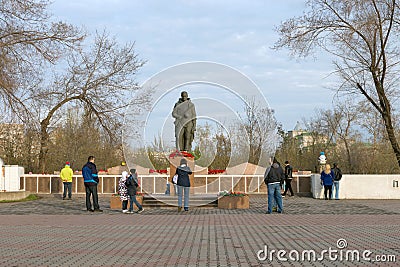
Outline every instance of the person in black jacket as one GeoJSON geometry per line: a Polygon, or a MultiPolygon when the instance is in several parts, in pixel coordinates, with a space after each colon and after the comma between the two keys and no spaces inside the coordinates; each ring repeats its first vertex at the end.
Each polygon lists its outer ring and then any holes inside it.
{"type": "Polygon", "coordinates": [[[333,163],[333,167],[332,169],[334,173],[333,185],[332,190],[332,194],[331,198],[333,198],[333,188],[335,192],[335,199],[338,200],[339,200],[339,189],[340,181],[342,177],[342,173],[340,168],[337,165],[337,163],[333,163]]]}
{"type": "Polygon", "coordinates": [[[284,196],[286,195],[288,190],[290,191],[291,196],[295,195],[294,194],[291,186],[292,178],[293,180],[292,173],[292,168],[289,163],[289,161],[285,161],[285,190],[282,196],[284,196]]]}
{"type": "Polygon", "coordinates": [[[189,175],[193,173],[187,165],[187,160],[183,157],[180,161],[180,166],[178,166],[176,170],[176,174],[178,175],[177,185],[178,193],[178,211],[182,211],[182,192],[184,195],[184,210],[188,212],[189,206],[189,200],[190,182],[189,175]]]}
{"type": "Polygon", "coordinates": [[[130,199],[130,207],[128,213],[133,213],[133,202],[138,207],[138,211],[136,212],[140,213],[144,210],[141,204],[137,201],[136,196],[137,192],[137,188],[139,185],[136,169],[130,169],[130,175],[125,183],[127,187],[128,191],[128,195],[130,199]]]}
{"type": "Polygon", "coordinates": [[[284,172],[278,161],[274,157],[273,162],[273,163],[268,173],[264,179],[268,189],[268,209],[267,214],[271,214],[274,203],[274,199],[278,207],[277,209],[278,213],[282,213],[283,211],[283,205],[281,193],[281,186],[283,182],[284,176],[284,172]]]}

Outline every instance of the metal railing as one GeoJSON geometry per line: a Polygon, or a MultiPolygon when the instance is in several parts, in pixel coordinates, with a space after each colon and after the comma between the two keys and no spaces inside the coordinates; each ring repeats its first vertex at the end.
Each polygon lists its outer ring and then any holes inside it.
{"type": "MultiPolygon", "coordinates": [[[[263,175],[196,175],[194,179],[194,194],[211,194],[220,192],[224,190],[231,191],[239,191],[247,193],[253,193],[257,194],[266,192],[266,188],[263,179],[263,175]]],[[[24,174],[20,179],[20,189],[33,192],[47,194],[58,193],[62,192],[62,182],[58,175],[24,174]]],[[[161,174],[138,175],[140,186],[139,191],[143,193],[156,194],[162,194],[166,188],[166,184],[171,182],[169,175],[161,174]]],[[[99,175],[99,194],[116,194],[118,190],[118,182],[121,175],[99,175]]],[[[75,194],[85,193],[83,178],[81,175],[73,175],[73,190],[75,194]]],[[[311,174],[307,175],[292,175],[296,183],[297,193],[299,193],[301,177],[310,178],[311,174]]]]}

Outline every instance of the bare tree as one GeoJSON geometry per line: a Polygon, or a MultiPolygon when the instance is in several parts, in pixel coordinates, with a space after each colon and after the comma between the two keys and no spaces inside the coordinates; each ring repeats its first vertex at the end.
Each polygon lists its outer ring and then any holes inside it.
{"type": "Polygon", "coordinates": [[[278,140],[275,140],[273,137],[277,127],[277,123],[273,115],[274,111],[268,107],[261,106],[261,104],[254,99],[251,99],[246,101],[244,108],[244,115],[242,116],[239,114],[241,121],[237,128],[244,128],[247,134],[245,145],[247,145],[249,149],[249,153],[248,157],[247,162],[252,163],[258,165],[262,162],[264,164],[267,160],[266,158],[262,158],[263,154],[262,150],[266,148],[267,146],[276,148],[278,140]],[[268,143],[272,143],[268,145],[268,143]]]}
{"type": "Polygon", "coordinates": [[[39,76],[44,63],[49,63],[53,64],[68,50],[78,48],[80,43],[85,37],[81,30],[68,24],[61,22],[50,22],[51,16],[46,13],[46,8],[51,2],[47,0],[2,0],[0,3],[0,102],[15,115],[20,119],[24,121],[33,115],[23,100],[26,94],[25,89],[28,85],[34,84],[38,74],[39,76]]]}
{"type": "Polygon", "coordinates": [[[196,127],[196,134],[194,140],[196,145],[193,152],[196,158],[198,156],[196,160],[196,164],[203,167],[209,167],[213,161],[218,155],[216,151],[217,150],[216,145],[216,141],[215,137],[217,134],[210,123],[206,123],[203,125],[198,124],[196,127]]]}
{"type": "Polygon", "coordinates": [[[306,132],[303,137],[303,146],[301,150],[303,160],[309,164],[304,166],[311,170],[314,166],[314,170],[317,171],[318,159],[319,153],[323,151],[327,154],[328,151],[331,146],[333,138],[333,134],[330,130],[326,121],[321,116],[321,110],[316,110],[315,116],[308,119],[309,120],[303,119],[303,124],[304,122],[306,132]]]}
{"type": "Polygon", "coordinates": [[[123,160],[121,144],[121,140],[110,140],[109,136],[100,128],[95,125],[94,120],[88,121],[89,118],[83,116],[83,114],[76,109],[67,111],[63,119],[63,123],[59,124],[56,128],[52,128],[51,135],[48,146],[47,158],[52,160],[46,161],[46,172],[50,172],[61,169],[66,161],[70,161],[72,169],[78,170],[86,163],[88,155],[95,155],[98,168],[100,170],[106,170],[107,168],[120,165],[123,160]],[[90,135],[90,142],[87,141],[90,135]]]}
{"type": "Polygon", "coordinates": [[[354,172],[353,160],[352,155],[351,147],[357,140],[359,135],[354,127],[360,115],[360,107],[352,104],[350,99],[339,101],[334,102],[336,103],[333,110],[329,110],[321,111],[321,119],[326,122],[327,132],[331,133],[333,140],[331,140],[335,143],[339,151],[343,144],[346,157],[346,166],[345,170],[350,173],[354,172]]]}
{"type": "Polygon", "coordinates": [[[104,32],[96,35],[93,46],[86,52],[72,53],[68,58],[68,68],[64,71],[60,70],[61,74],[56,72],[50,82],[39,89],[29,100],[29,104],[37,110],[40,117],[41,146],[39,157],[39,169],[43,172],[46,168],[46,155],[48,150],[49,134],[50,127],[57,123],[57,119],[62,118],[62,111],[67,107],[74,106],[81,109],[84,114],[97,122],[98,126],[104,130],[111,138],[117,137],[121,130],[124,108],[129,104],[126,100],[132,97],[131,93],[138,89],[135,79],[137,71],[145,63],[140,60],[135,52],[133,43],[121,46],[104,32]]]}
{"type": "Polygon", "coordinates": [[[222,132],[218,133],[216,133],[214,138],[216,139],[216,152],[215,157],[211,164],[209,165],[210,169],[220,169],[225,170],[228,166],[230,161],[231,151],[231,141],[227,135],[226,135],[222,132]]]}
{"type": "Polygon", "coordinates": [[[343,81],[339,90],[360,94],[365,97],[368,101],[379,113],[384,123],[387,134],[399,166],[400,166],[400,149],[393,125],[393,111],[391,107],[394,101],[392,97],[399,92],[395,89],[399,82],[398,76],[400,55],[399,45],[400,41],[400,6],[397,0],[308,0],[309,9],[303,16],[290,19],[282,23],[277,29],[281,38],[276,43],[275,48],[288,47],[294,55],[307,56],[313,48],[319,47],[327,51],[336,57],[338,61],[334,62],[337,72],[343,81]]]}

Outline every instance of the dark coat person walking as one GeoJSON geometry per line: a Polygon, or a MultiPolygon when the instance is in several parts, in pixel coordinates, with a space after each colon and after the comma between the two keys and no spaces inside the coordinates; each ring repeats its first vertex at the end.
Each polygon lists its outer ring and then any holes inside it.
{"type": "Polygon", "coordinates": [[[268,190],[268,209],[267,214],[271,214],[273,209],[274,201],[278,207],[277,208],[277,212],[282,214],[283,210],[283,203],[281,193],[281,186],[283,183],[284,176],[284,172],[278,161],[274,158],[273,163],[268,173],[264,178],[264,182],[266,183],[268,190]]]}
{"type": "Polygon", "coordinates": [[[128,191],[128,195],[130,199],[130,207],[128,213],[133,213],[133,203],[137,206],[138,210],[136,211],[139,213],[143,212],[144,210],[141,204],[137,201],[136,196],[137,192],[137,188],[139,185],[138,176],[136,172],[136,169],[130,169],[130,174],[126,182],[127,189],[128,191]]]}
{"type": "Polygon", "coordinates": [[[289,161],[285,161],[285,190],[283,194],[284,197],[289,189],[291,196],[294,196],[293,189],[292,191],[291,183],[293,178],[292,173],[293,170],[289,163],[289,161]]]}

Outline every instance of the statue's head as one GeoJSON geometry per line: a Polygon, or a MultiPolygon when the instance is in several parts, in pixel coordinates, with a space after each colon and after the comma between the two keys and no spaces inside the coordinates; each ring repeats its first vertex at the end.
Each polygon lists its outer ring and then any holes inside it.
{"type": "Polygon", "coordinates": [[[188,98],[188,93],[186,91],[182,91],[181,94],[181,98],[184,100],[182,101],[186,101],[188,98]]]}

